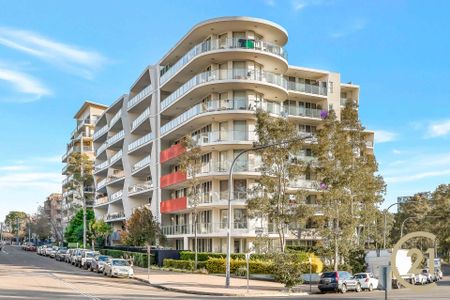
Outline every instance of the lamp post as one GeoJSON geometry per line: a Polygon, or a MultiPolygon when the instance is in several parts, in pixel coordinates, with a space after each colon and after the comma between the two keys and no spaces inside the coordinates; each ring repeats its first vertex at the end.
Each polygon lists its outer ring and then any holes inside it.
{"type": "Polygon", "coordinates": [[[227,244],[226,267],[226,278],[225,287],[228,288],[230,287],[230,273],[231,251],[231,228],[232,224],[231,217],[231,198],[233,193],[232,174],[234,166],[238,159],[244,154],[252,151],[256,151],[272,147],[288,144],[293,142],[308,139],[313,137],[309,135],[302,137],[298,138],[277,143],[267,145],[253,146],[252,148],[244,150],[237,154],[233,160],[229,170],[228,181],[228,209],[227,216],[228,220],[227,237],[227,244]]]}

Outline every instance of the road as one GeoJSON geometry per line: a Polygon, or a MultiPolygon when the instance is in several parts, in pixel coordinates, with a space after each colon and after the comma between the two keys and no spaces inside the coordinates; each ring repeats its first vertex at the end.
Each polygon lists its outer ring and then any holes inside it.
{"type": "MultiPolygon", "coordinates": [[[[39,256],[34,253],[23,251],[18,247],[7,246],[0,254],[0,299],[31,299],[35,300],[62,299],[99,299],[162,299],[166,300],[177,299],[223,299],[224,297],[201,296],[170,292],[148,286],[144,283],[131,279],[108,278],[101,275],[82,270],[71,265],[45,257],[39,256]]],[[[444,269],[445,279],[439,282],[438,287],[425,293],[419,293],[404,289],[392,291],[389,298],[397,300],[422,299],[449,299],[450,291],[450,267],[448,266],[444,269]]],[[[340,294],[333,294],[302,296],[280,297],[280,299],[374,299],[384,299],[383,291],[340,294]]],[[[248,297],[233,297],[229,299],[248,299],[248,297]]],[[[268,297],[264,299],[274,299],[274,297],[268,297]]]]}

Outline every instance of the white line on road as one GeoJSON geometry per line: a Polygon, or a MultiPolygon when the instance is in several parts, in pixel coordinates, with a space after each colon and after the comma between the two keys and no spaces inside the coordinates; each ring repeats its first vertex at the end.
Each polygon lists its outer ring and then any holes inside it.
{"type": "Polygon", "coordinates": [[[59,277],[53,273],[45,273],[48,275],[60,281],[67,287],[81,295],[88,298],[92,300],[101,300],[101,299],[89,294],[83,292],[78,289],[74,288],[72,284],[71,284],[65,280],[59,277]]]}

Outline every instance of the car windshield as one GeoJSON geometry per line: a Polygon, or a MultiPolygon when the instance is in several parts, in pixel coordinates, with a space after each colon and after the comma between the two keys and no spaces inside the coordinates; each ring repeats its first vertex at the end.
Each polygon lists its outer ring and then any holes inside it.
{"type": "Polygon", "coordinates": [[[424,274],[428,273],[428,270],[427,269],[423,269],[422,272],[422,273],[426,273],[424,274]]]}
{"type": "Polygon", "coordinates": [[[100,256],[96,259],[99,261],[107,261],[109,257],[107,256],[100,256]]]}
{"type": "Polygon", "coordinates": [[[113,260],[112,263],[112,265],[117,266],[129,266],[128,262],[124,260],[113,260]]]}
{"type": "Polygon", "coordinates": [[[357,279],[362,279],[367,278],[367,274],[356,274],[354,277],[357,279]]]}
{"type": "Polygon", "coordinates": [[[336,276],[335,273],[336,272],[326,272],[322,274],[321,277],[322,278],[334,278],[336,276]]]}
{"type": "Polygon", "coordinates": [[[87,252],[85,256],[88,257],[94,257],[94,253],[92,252],[87,252]]]}

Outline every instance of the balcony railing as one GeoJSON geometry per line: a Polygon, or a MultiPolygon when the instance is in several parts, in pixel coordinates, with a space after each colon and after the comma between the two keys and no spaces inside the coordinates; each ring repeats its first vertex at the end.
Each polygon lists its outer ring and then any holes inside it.
{"type": "Polygon", "coordinates": [[[132,172],[134,172],[150,164],[151,158],[150,156],[146,156],[145,158],[135,164],[132,168],[132,172]]]}
{"type": "Polygon", "coordinates": [[[108,197],[106,196],[98,198],[94,201],[94,204],[95,206],[105,204],[109,202],[108,199],[108,197]]]}
{"type": "Polygon", "coordinates": [[[139,103],[149,95],[152,93],[152,87],[149,85],[128,101],[127,106],[128,111],[130,109],[139,103]]]}
{"type": "Polygon", "coordinates": [[[140,184],[135,184],[131,186],[128,187],[128,193],[131,194],[139,193],[147,191],[152,189],[153,187],[153,185],[151,181],[147,181],[147,182],[140,184]]]}
{"type": "Polygon", "coordinates": [[[285,59],[287,59],[287,53],[284,48],[275,44],[261,40],[257,41],[250,39],[232,38],[230,39],[214,39],[208,42],[203,42],[195,46],[184,55],[172,66],[164,71],[160,78],[160,82],[163,83],[170,78],[194,58],[199,55],[206,52],[223,49],[249,49],[266,52],[280,56],[285,59]]]}
{"type": "Polygon", "coordinates": [[[288,82],[287,85],[288,90],[291,90],[300,92],[313,94],[325,96],[327,95],[327,89],[326,82],[319,82],[319,85],[313,85],[308,83],[292,82],[288,82]]]}
{"type": "Polygon", "coordinates": [[[123,138],[124,138],[124,130],[122,130],[116,134],[108,139],[106,142],[108,147],[112,145],[123,138]]]}
{"type": "Polygon", "coordinates": [[[132,126],[131,131],[135,130],[138,126],[146,120],[150,115],[150,108],[147,108],[132,122],[132,126]]]}
{"type": "Polygon", "coordinates": [[[97,156],[103,152],[105,149],[106,151],[106,149],[108,145],[106,141],[97,149],[96,153],[96,157],[97,156]]]}
{"type": "Polygon", "coordinates": [[[104,216],[104,220],[107,222],[115,221],[117,220],[121,220],[125,219],[125,214],[122,210],[121,212],[117,212],[108,214],[104,216]]]}
{"type": "Polygon", "coordinates": [[[130,152],[149,142],[154,139],[154,134],[152,133],[150,133],[146,135],[129,144],[128,147],[128,152],[130,152]]]}
{"type": "Polygon", "coordinates": [[[245,141],[252,142],[257,140],[255,131],[241,130],[243,131],[235,130],[229,130],[227,131],[216,131],[201,133],[192,137],[196,144],[201,146],[202,145],[213,143],[228,142],[241,142],[245,141]]]}
{"type": "Polygon", "coordinates": [[[101,189],[103,187],[107,184],[107,178],[106,178],[102,180],[97,183],[97,190],[101,189]]]}
{"type": "MultiPolygon", "coordinates": [[[[200,193],[198,199],[194,197],[190,196],[187,199],[188,207],[194,207],[201,204],[216,204],[222,202],[228,202],[228,196],[229,194],[227,190],[222,192],[218,192],[200,193]]],[[[233,191],[232,201],[239,202],[241,203],[246,201],[249,196],[247,192],[237,191],[233,191]]]]}
{"type": "Polygon", "coordinates": [[[121,199],[123,195],[123,191],[121,190],[120,190],[116,192],[112,194],[111,193],[110,200],[111,202],[114,201],[121,199]]]}
{"type": "Polygon", "coordinates": [[[162,188],[179,183],[180,183],[186,180],[186,173],[184,172],[179,171],[171,173],[170,173],[160,177],[160,187],[162,188]]]}
{"type": "MultiPolygon", "coordinates": [[[[212,233],[226,234],[228,226],[228,222],[223,222],[219,223],[197,223],[197,234],[214,234],[212,233]]],[[[194,225],[190,224],[184,225],[176,225],[162,226],[162,230],[163,234],[168,236],[173,235],[190,234],[194,234],[194,225]]],[[[247,222],[233,222],[232,228],[235,233],[254,233],[255,229],[250,229],[247,222]]]]}
{"type": "Polygon", "coordinates": [[[313,189],[317,189],[319,186],[318,182],[316,180],[298,179],[297,180],[288,182],[290,183],[287,185],[292,188],[313,189]]]}
{"type": "MultiPolygon", "coordinates": [[[[210,173],[228,173],[231,165],[231,162],[227,160],[225,161],[218,161],[212,160],[202,164],[199,174],[210,173]]],[[[258,163],[259,159],[252,162],[243,159],[237,161],[233,168],[233,172],[259,172],[261,163],[258,163]]]]}
{"type": "Polygon", "coordinates": [[[95,140],[104,134],[109,130],[109,126],[107,125],[104,126],[100,129],[94,133],[93,138],[95,140]]]}
{"type": "Polygon", "coordinates": [[[322,118],[321,114],[326,113],[326,111],[319,109],[307,108],[301,107],[285,106],[284,108],[285,112],[289,115],[307,117],[313,118],[320,119],[322,118]]]}
{"type": "Polygon", "coordinates": [[[67,177],[62,181],[62,185],[66,185],[67,184],[71,181],[72,181],[73,177],[73,175],[71,175],[67,177]]]}
{"type": "Polygon", "coordinates": [[[121,110],[119,110],[113,117],[110,122],[109,128],[110,128],[120,119],[121,115],[121,110]]]}
{"type": "Polygon", "coordinates": [[[185,197],[179,197],[181,198],[176,198],[163,201],[160,202],[160,212],[163,213],[170,213],[182,210],[187,208],[187,198],[185,197]]]}
{"type": "Polygon", "coordinates": [[[121,170],[119,171],[114,173],[114,175],[108,176],[107,179],[107,184],[115,181],[120,180],[125,178],[125,174],[123,170],[121,170]]]}
{"type": "Polygon", "coordinates": [[[160,128],[161,135],[184,123],[188,121],[198,115],[205,113],[213,112],[217,111],[236,110],[245,110],[254,111],[257,107],[248,103],[247,100],[215,100],[207,103],[200,103],[192,107],[167,123],[160,128]]]}
{"type": "Polygon", "coordinates": [[[160,163],[163,163],[178,156],[182,154],[186,151],[186,148],[180,143],[178,144],[172,145],[172,146],[165,150],[161,151],[160,156],[160,163]]]}
{"type": "Polygon", "coordinates": [[[110,165],[111,165],[117,161],[122,158],[122,150],[120,150],[110,158],[110,165]]]}
{"type": "Polygon", "coordinates": [[[179,88],[172,93],[165,99],[161,103],[161,110],[163,110],[178,100],[179,98],[198,85],[212,81],[233,80],[243,80],[258,81],[273,84],[281,87],[287,89],[286,81],[282,75],[264,71],[257,72],[245,69],[231,69],[233,70],[215,71],[209,71],[198,74],[185,83],[179,88]]]}
{"type": "Polygon", "coordinates": [[[107,167],[108,167],[109,163],[109,162],[107,159],[106,161],[101,163],[97,165],[96,164],[94,169],[95,171],[99,171],[107,167]]]}

